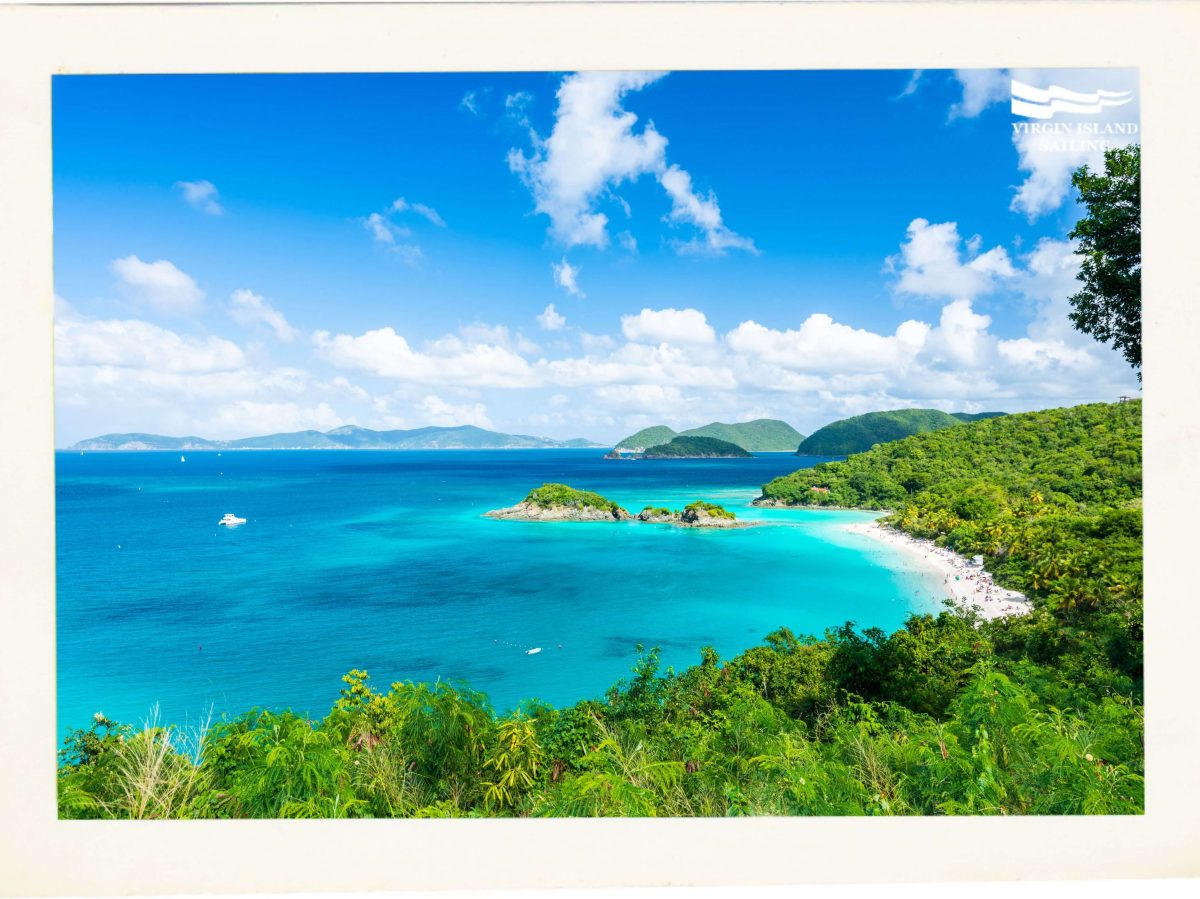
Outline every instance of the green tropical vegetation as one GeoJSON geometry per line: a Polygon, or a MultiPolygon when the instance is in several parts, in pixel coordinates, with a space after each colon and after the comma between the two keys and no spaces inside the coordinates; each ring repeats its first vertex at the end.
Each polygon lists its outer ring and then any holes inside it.
{"type": "Polygon", "coordinates": [[[1003,416],[1008,413],[1000,412],[983,412],[975,413],[955,412],[950,414],[961,421],[968,422],[981,420],[1003,416]]]}
{"type": "Polygon", "coordinates": [[[722,506],[718,504],[700,500],[687,504],[683,511],[685,514],[703,512],[707,513],[710,517],[721,518],[732,520],[736,520],[736,515],[722,506]]]}
{"type": "Polygon", "coordinates": [[[903,409],[869,413],[833,422],[819,429],[799,444],[796,455],[841,456],[865,451],[877,444],[898,440],[911,435],[960,425],[965,422],[1001,416],[1005,413],[947,413],[933,409],[903,409]]]}
{"type": "MultiPolygon", "coordinates": [[[[1144,807],[1140,403],[1085,406],[990,419],[921,434],[774,481],[763,489],[766,497],[811,506],[827,501],[809,488],[822,485],[837,502],[890,510],[891,525],[963,552],[984,554],[999,583],[1026,591],[1034,606],[1028,615],[985,621],[958,609],[910,617],[894,634],[842,624],[810,637],[779,628],[761,644],[725,661],[710,647],[685,671],[661,670],[657,650],[641,651],[631,675],[600,697],[559,709],[533,700],[504,713],[464,684],[399,682],[378,690],[362,669],[348,672],[340,695],[324,718],[258,709],[191,733],[149,725],[137,730],[100,716],[65,741],[58,780],[60,815],[65,818],[116,818],[1136,814],[1144,807]]],[[[604,498],[549,483],[530,494],[531,501],[558,502],[577,494],[605,503],[604,498]]]]}
{"type": "Polygon", "coordinates": [[[638,450],[669,443],[677,436],[692,437],[710,437],[734,444],[749,452],[792,452],[805,436],[784,421],[769,419],[759,419],[751,421],[732,424],[713,422],[700,427],[677,432],[666,426],[655,426],[641,430],[617,443],[617,449],[638,450]]]}
{"type": "Polygon", "coordinates": [[[667,443],[647,448],[642,454],[642,458],[695,458],[718,457],[750,457],[751,454],[738,445],[722,440],[710,437],[678,436],[667,443]]]}
{"type": "Polygon", "coordinates": [[[759,419],[733,424],[714,422],[698,428],[681,431],[679,436],[711,437],[735,444],[750,452],[791,452],[805,436],[784,421],[769,419],[759,419]]]}
{"type": "Polygon", "coordinates": [[[595,492],[577,489],[561,483],[547,483],[528,492],[523,502],[542,508],[555,508],[562,507],[582,509],[591,508],[608,511],[616,511],[621,508],[617,503],[595,492]]]}
{"type": "Polygon", "coordinates": [[[1105,151],[1103,174],[1093,172],[1085,165],[1074,173],[1072,180],[1086,213],[1075,225],[1069,236],[1078,242],[1076,252],[1081,258],[1079,278],[1083,288],[1070,298],[1070,319],[1077,329],[1103,342],[1110,342],[1138,372],[1141,380],[1141,304],[1140,145],[1105,151]]]}
{"type": "Polygon", "coordinates": [[[616,443],[615,448],[639,451],[647,447],[654,446],[670,442],[678,433],[666,426],[653,426],[640,430],[616,443]]]}

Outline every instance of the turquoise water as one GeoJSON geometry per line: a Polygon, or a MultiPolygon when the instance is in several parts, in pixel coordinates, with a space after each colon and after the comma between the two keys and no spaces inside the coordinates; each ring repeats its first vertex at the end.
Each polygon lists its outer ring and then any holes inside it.
{"type": "Polygon", "coordinates": [[[815,634],[846,621],[895,630],[910,611],[938,608],[936,585],[908,568],[892,549],[841,530],[844,523],[872,518],[870,513],[764,510],[749,507],[761,484],[806,462],[788,454],[764,454],[748,460],[605,462],[596,450],[285,452],[168,453],[57,454],[57,574],[58,720],[60,729],[84,725],[94,712],[139,723],[157,702],[162,721],[186,724],[213,708],[218,717],[258,706],[325,714],[350,668],[367,668],[379,687],[399,679],[463,679],[504,709],[533,696],[559,705],[598,695],[631,670],[638,644],[661,647],[664,665],[694,665],[704,644],[729,657],[781,626],[815,634]],[[650,503],[676,507],[698,498],[724,503],[744,518],[768,520],[773,525],[718,533],[647,524],[522,523],[481,518],[482,512],[513,503],[546,480],[596,490],[635,511],[650,503]],[[235,530],[215,525],[225,511],[249,519],[235,530]]]}

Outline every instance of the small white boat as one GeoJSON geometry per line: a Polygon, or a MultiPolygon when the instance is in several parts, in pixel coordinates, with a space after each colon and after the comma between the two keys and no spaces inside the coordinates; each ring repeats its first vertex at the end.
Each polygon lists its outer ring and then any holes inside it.
{"type": "Polygon", "coordinates": [[[526,650],[525,655],[531,655],[539,653],[542,651],[541,647],[536,647],[526,650]]]}
{"type": "Polygon", "coordinates": [[[226,513],[217,524],[231,527],[246,523],[247,519],[238,517],[231,513],[226,513]]]}
{"type": "Polygon", "coordinates": [[[186,461],[185,456],[181,455],[180,461],[183,462],[185,462],[186,461]]]}

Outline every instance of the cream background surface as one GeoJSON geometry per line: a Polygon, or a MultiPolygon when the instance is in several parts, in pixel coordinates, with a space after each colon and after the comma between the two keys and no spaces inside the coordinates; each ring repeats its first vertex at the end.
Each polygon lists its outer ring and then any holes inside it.
{"type": "Polygon", "coordinates": [[[1195,874],[1200,866],[1200,727],[1193,674],[1200,620],[1190,519],[1198,507],[1195,397],[1200,387],[1196,209],[1200,207],[1200,114],[1194,103],[1200,72],[1194,41],[1200,30],[1200,7],[1190,3],[974,3],[730,4],[167,6],[0,6],[0,412],[0,502],[0,892],[22,895],[421,889],[975,879],[1118,878],[1195,874]],[[784,68],[931,68],[1057,66],[1140,66],[1146,171],[1144,176],[1146,551],[1147,812],[1131,818],[434,821],[59,822],[54,806],[54,544],[50,77],[53,73],[784,68]]]}

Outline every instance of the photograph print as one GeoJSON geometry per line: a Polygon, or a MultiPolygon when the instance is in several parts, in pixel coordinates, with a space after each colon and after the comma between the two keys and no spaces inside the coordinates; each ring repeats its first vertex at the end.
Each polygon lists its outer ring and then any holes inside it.
{"type": "Polygon", "coordinates": [[[53,80],[57,814],[62,819],[415,818],[1049,815],[1135,815],[1144,813],[1140,126],[1136,69],[1040,69],[180,75],[56,75],[53,80]]]}

